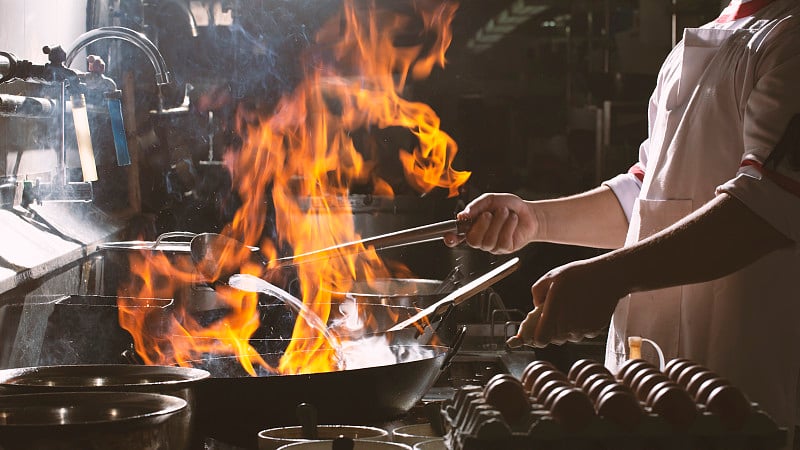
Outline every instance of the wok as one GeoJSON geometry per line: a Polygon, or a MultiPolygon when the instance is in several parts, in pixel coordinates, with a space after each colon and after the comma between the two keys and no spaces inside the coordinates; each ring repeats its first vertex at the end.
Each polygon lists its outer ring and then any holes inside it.
{"type": "MultiPolygon", "coordinates": [[[[380,365],[330,372],[298,375],[262,376],[251,377],[229,376],[216,370],[233,361],[234,357],[209,357],[200,362],[200,367],[212,373],[212,377],[199,387],[198,393],[201,428],[208,431],[212,437],[235,444],[254,447],[259,429],[295,424],[292,412],[299,403],[315,405],[321,422],[344,424],[362,424],[390,419],[399,416],[412,408],[431,387],[457,350],[466,329],[447,319],[456,305],[512,272],[518,267],[518,259],[514,258],[453,291],[430,307],[431,314],[422,319],[439,320],[426,327],[413,345],[409,345],[409,339],[417,334],[417,327],[411,327],[380,333],[375,333],[374,337],[383,338],[396,357],[380,365]],[[433,336],[438,337],[442,345],[418,345],[420,338],[425,339],[433,336]],[[409,357],[408,349],[425,349],[423,356],[409,357]]],[[[418,313],[408,319],[399,321],[417,323],[418,313]]],[[[267,361],[280,355],[262,355],[267,361]]],[[[363,354],[366,350],[362,348],[354,354],[363,354]]],[[[373,308],[386,305],[368,304],[373,308]]]]}
{"type": "MultiPolygon", "coordinates": [[[[460,344],[460,338],[451,346],[421,346],[429,354],[421,358],[384,365],[350,370],[310,374],[257,377],[231,377],[213,376],[198,386],[198,425],[212,438],[235,445],[256,449],[258,433],[261,429],[298,424],[293,412],[299,403],[312,404],[317,410],[319,423],[352,424],[366,424],[377,423],[401,416],[417,404],[447,366],[460,344]]],[[[231,358],[212,358],[205,360],[207,370],[214,372],[214,365],[231,358]]],[[[401,354],[407,346],[395,345],[391,349],[401,354]]],[[[458,334],[463,337],[464,327],[458,334]]]]}
{"type": "MultiPolygon", "coordinates": [[[[393,343],[408,343],[415,340],[421,344],[437,343],[431,341],[434,331],[446,343],[452,342],[452,334],[447,332],[447,326],[440,330],[446,322],[454,322],[454,308],[514,271],[518,266],[518,258],[513,258],[448,293],[434,293],[432,288],[424,297],[425,303],[434,302],[421,311],[416,307],[382,303],[395,297],[386,295],[376,302],[377,298],[366,298],[362,295],[333,295],[341,302],[318,306],[323,310],[329,311],[327,323],[323,323],[318,316],[290,294],[260,278],[250,275],[233,275],[230,280],[242,280],[231,285],[219,286],[219,289],[245,290],[259,294],[259,327],[250,338],[250,344],[260,354],[267,354],[276,360],[289,344],[298,311],[305,308],[307,325],[317,329],[326,339],[331,340],[333,334],[353,340],[391,331],[393,343]],[[400,342],[399,336],[405,336],[405,340],[400,342]],[[418,330],[425,331],[420,336],[418,330]]],[[[209,315],[201,321],[206,325],[224,318],[226,312],[208,311],[209,315]]],[[[195,336],[176,336],[172,338],[197,340],[195,336]]],[[[403,292],[403,298],[409,298],[410,292],[403,292]]]]}

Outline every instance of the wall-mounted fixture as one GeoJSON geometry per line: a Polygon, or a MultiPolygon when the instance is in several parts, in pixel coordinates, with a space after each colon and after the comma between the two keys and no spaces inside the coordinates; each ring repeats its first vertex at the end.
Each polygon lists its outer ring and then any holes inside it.
{"type": "Polygon", "coordinates": [[[516,0],[510,6],[499,13],[478,30],[473,38],[468,41],[466,47],[475,53],[479,53],[487,50],[521,25],[529,20],[533,17],[549,9],[549,6],[532,4],[525,0],[516,0]]]}
{"type": "MultiPolygon", "coordinates": [[[[43,52],[48,55],[49,63],[42,65],[35,65],[29,61],[19,60],[11,53],[0,51],[0,83],[14,78],[38,81],[60,86],[60,96],[55,101],[56,111],[60,110],[61,139],[56,172],[51,183],[43,183],[38,180],[26,182],[23,188],[25,203],[52,201],[89,201],[93,199],[92,182],[98,179],[91,139],[87,109],[87,97],[91,90],[101,92],[107,102],[119,166],[130,164],[122,121],[121,104],[121,93],[111,79],[103,75],[105,68],[103,60],[91,56],[87,58],[90,65],[88,74],[68,68],[72,61],[79,52],[92,43],[102,39],[118,39],[131,43],[143,51],[154,68],[156,84],[159,88],[158,111],[164,110],[160,87],[170,83],[170,76],[166,63],[158,49],[144,34],[122,27],[103,27],[91,30],[79,36],[72,44],[68,53],[59,46],[44,47],[43,52]],[[83,177],[83,182],[70,182],[67,173],[64,123],[69,98],[83,177]]],[[[42,106],[41,110],[45,112],[52,103],[35,101],[5,96],[0,101],[0,105],[5,105],[0,111],[13,109],[15,114],[24,109],[25,103],[42,106]]]]}

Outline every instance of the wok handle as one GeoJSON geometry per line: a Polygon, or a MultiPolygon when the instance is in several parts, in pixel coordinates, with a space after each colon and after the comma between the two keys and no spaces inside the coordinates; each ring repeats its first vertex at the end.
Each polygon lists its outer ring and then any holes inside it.
{"type": "Polygon", "coordinates": [[[357,253],[370,246],[380,249],[384,249],[425,242],[443,237],[447,233],[454,232],[460,235],[465,234],[471,224],[470,220],[451,219],[449,220],[421,226],[388,233],[351,242],[336,245],[322,249],[275,260],[284,265],[293,265],[326,258],[334,254],[344,254],[357,253]]]}
{"type": "Polygon", "coordinates": [[[451,347],[448,351],[440,370],[444,371],[448,366],[451,361],[461,346],[467,331],[467,325],[462,325],[458,331],[451,347]]]}

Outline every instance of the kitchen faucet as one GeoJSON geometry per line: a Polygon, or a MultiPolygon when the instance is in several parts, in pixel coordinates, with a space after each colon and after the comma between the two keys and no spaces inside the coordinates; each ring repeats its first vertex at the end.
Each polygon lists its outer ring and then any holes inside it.
{"type": "Polygon", "coordinates": [[[143,34],[124,27],[101,27],[82,34],[72,44],[69,51],[65,52],[59,47],[45,47],[44,52],[50,56],[50,63],[43,66],[34,65],[28,61],[17,61],[13,54],[6,52],[0,52],[0,82],[4,82],[12,78],[37,78],[49,82],[61,82],[60,104],[61,108],[61,150],[58,154],[58,167],[54,182],[45,184],[26,182],[23,192],[27,192],[28,204],[31,201],[90,201],[93,197],[91,182],[97,178],[87,119],[85,121],[85,102],[83,94],[87,88],[77,72],[69,68],[76,55],[87,46],[101,39],[119,39],[132,44],[144,52],[154,69],[156,84],[158,88],[158,110],[163,112],[163,97],[161,86],[169,84],[171,79],[165,60],[154,43],[143,34]],[[64,125],[66,89],[69,89],[73,104],[73,113],[75,120],[84,179],[83,183],[68,182],[65,172],[64,125]]]}
{"type": "Polygon", "coordinates": [[[131,43],[143,51],[154,68],[156,84],[158,87],[158,111],[163,111],[163,98],[161,86],[171,83],[171,77],[165,61],[159,50],[153,42],[143,34],[124,27],[110,26],[108,27],[102,27],[91,30],[79,36],[72,44],[66,58],[65,64],[68,68],[79,52],[89,45],[99,40],[106,39],[119,39],[131,43]]]}

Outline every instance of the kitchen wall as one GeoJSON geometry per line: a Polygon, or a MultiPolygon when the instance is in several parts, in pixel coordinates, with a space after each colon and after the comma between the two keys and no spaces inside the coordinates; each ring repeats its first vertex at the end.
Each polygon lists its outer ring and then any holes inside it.
{"type": "Polygon", "coordinates": [[[86,0],[0,0],[0,50],[14,53],[18,58],[31,60],[35,62],[47,62],[41,50],[44,45],[61,45],[66,48],[78,36],[86,30],[86,0]]]}
{"type": "MultiPolygon", "coordinates": [[[[35,64],[47,63],[47,56],[42,51],[42,47],[60,45],[67,50],[76,38],[86,30],[86,0],[0,0],[0,51],[10,52],[20,60],[28,60],[35,64]]],[[[15,118],[0,118],[0,175],[44,174],[54,169],[56,160],[53,138],[59,123],[55,120],[35,120],[15,118]]],[[[44,96],[54,95],[54,91],[43,89],[40,85],[16,81],[0,86],[0,93],[19,95],[44,96]]],[[[75,60],[83,60],[80,56],[75,60]]]]}

